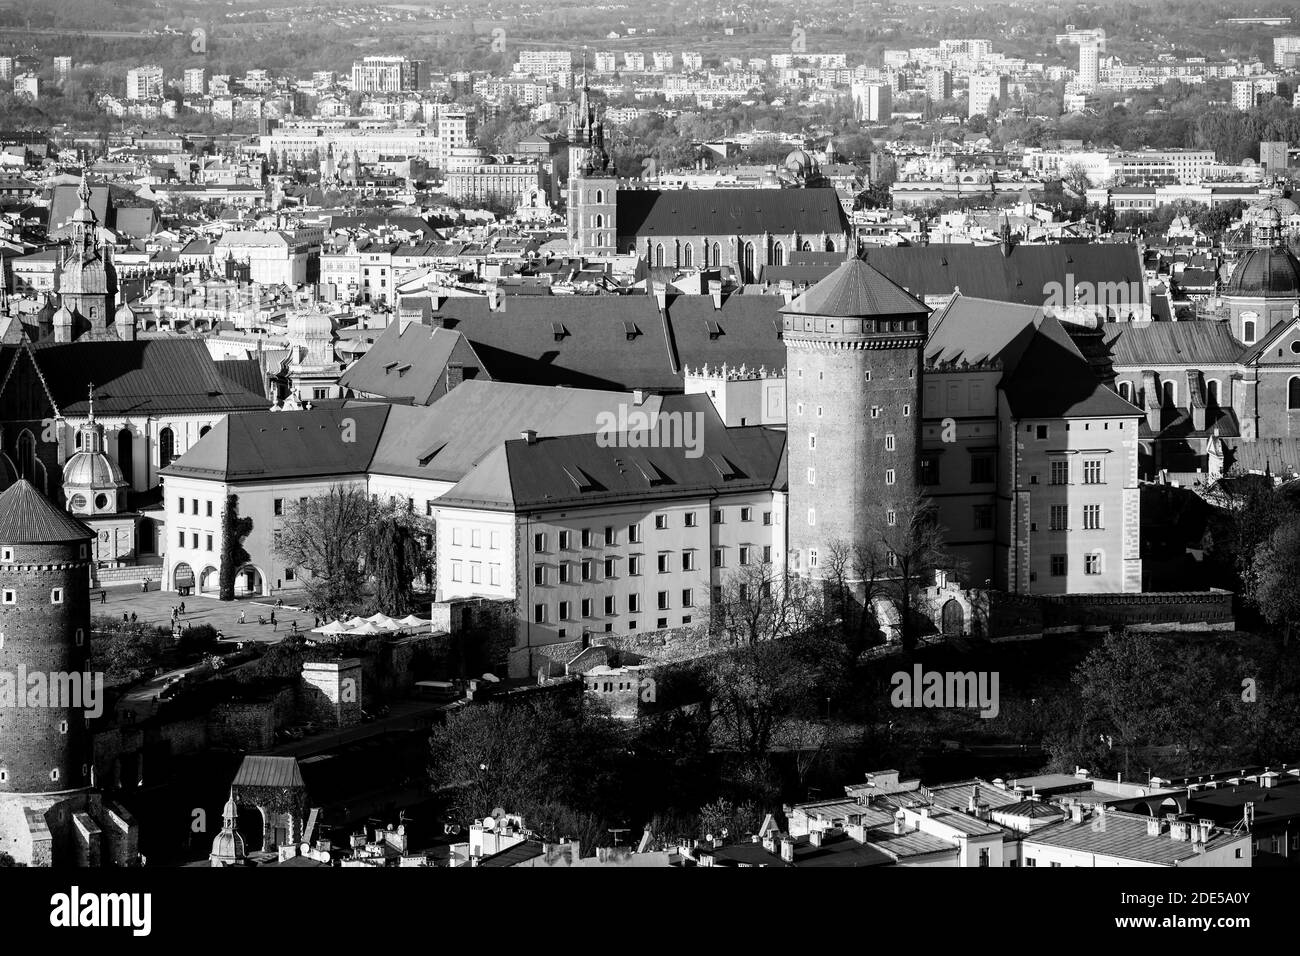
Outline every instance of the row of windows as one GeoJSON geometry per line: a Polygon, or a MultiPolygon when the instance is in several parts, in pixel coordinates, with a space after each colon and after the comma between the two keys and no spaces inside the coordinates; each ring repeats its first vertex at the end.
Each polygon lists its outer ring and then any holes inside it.
{"type": "MultiPolygon", "coordinates": [[[[188,534],[190,543],[188,547],[192,550],[200,550],[200,533],[196,532],[187,532],[184,530],[178,530],[177,537],[179,547],[185,548],[188,534]]],[[[204,533],[203,537],[205,544],[203,549],[211,553],[214,549],[214,535],[210,533],[204,533]]]]}
{"type": "MultiPolygon", "coordinates": [[[[198,498],[189,499],[191,503],[190,508],[188,513],[195,515],[200,515],[200,502],[198,498]]],[[[177,498],[177,509],[178,513],[183,514],[187,513],[186,502],[187,498],[182,497],[177,498]]],[[[205,516],[210,517],[214,516],[214,506],[212,500],[208,500],[203,503],[205,507],[205,516]]]]}
{"type": "MultiPolygon", "coordinates": [[[[9,563],[15,561],[15,553],[12,547],[0,548],[0,562],[9,563]]],[[[78,548],[79,557],[83,559],[88,556],[88,545],[82,543],[78,548]]]]}
{"type": "MultiPolygon", "coordinates": [[[[463,546],[465,541],[464,529],[455,526],[451,531],[451,545],[456,546],[463,546]]],[[[488,550],[501,550],[501,532],[493,530],[488,535],[488,550]]],[[[479,528],[470,529],[469,540],[469,548],[482,548],[482,535],[479,528]]]]}
{"type": "MultiPolygon", "coordinates": [[[[1082,466],[1082,480],[1084,484],[1104,484],[1104,464],[1102,459],[1084,459],[1082,466]]],[[[1071,483],[1071,462],[1067,459],[1050,461],[1050,485],[1065,485],[1071,483]]]]}
{"type": "MultiPolygon", "coordinates": [[[[575,583],[575,571],[580,582],[594,581],[594,572],[597,562],[593,559],[586,559],[579,562],[561,562],[553,569],[557,572],[556,583],[563,584],[575,583]]],[[[757,562],[772,563],[772,545],[758,547],[743,545],[737,548],[739,566],[747,566],[757,562]]],[[[697,571],[696,552],[692,548],[679,553],[680,571],[697,571]]],[[[660,552],[656,557],[656,572],[662,574],[671,573],[673,569],[673,552],[660,552]]],[[[535,565],[533,569],[533,577],[535,586],[547,586],[550,581],[551,566],[535,565]]],[[[626,557],[628,576],[640,576],[643,572],[643,558],[639,554],[626,557]]],[[[723,568],[727,566],[727,546],[718,546],[712,550],[712,568],[723,568]]],[[[617,577],[617,557],[605,557],[603,561],[603,577],[608,580],[617,577]]]]}
{"type": "MultiPolygon", "coordinates": [[[[577,534],[577,547],[582,549],[598,547],[593,529],[581,529],[577,534]]],[[[573,531],[565,530],[556,533],[559,552],[573,550],[575,540],[573,531]]],[[[549,545],[549,533],[537,531],[534,535],[533,546],[534,553],[547,553],[549,545]]],[[[602,539],[604,548],[618,546],[616,526],[604,526],[602,539]]],[[[627,525],[627,544],[641,543],[642,538],[640,523],[627,525]]],[[[718,525],[726,524],[727,508],[714,508],[711,513],[712,523],[718,525]]],[[[698,513],[693,511],[683,513],[683,526],[689,528],[698,527],[698,513]]],[[[754,521],[754,508],[747,506],[738,508],[739,520],[746,523],[754,521]]],[[[654,530],[667,530],[669,526],[669,516],[665,514],[654,515],[654,530]]],[[[763,511],[761,524],[771,526],[774,520],[773,511],[763,511]]]]}
{"type": "MultiPolygon", "coordinates": [[[[463,566],[466,562],[469,566],[469,583],[476,584],[483,584],[482,575],[483,566],[481,562],[472,562],[451,561],[451,581],[461,583],[464,579],[464,571],[463,566]]],[[[494,563],[488,566],[488,583],[492,586],[501,586],[501,565],[494,563]]]]}
{"type": "MultiPolygon", "coordinates": [[[[809,569],[815,569],[819,567],[819,553],[817,548],[810,548],[808,551],[808,565],[809,569]]],[[[892,568],[896,568],[898,562],[896,553],[890,551],[885,554],[887,567],[892,568]]],[[[895,525],[895,513],[890,510],[887,514],[888,525],[895,525]]],[[[798,552],[792,552],[793,564],[797,568],[799,557],[798,552]]]]}
{"type": "MultiPolygon", "coordinates": [[[[17,603],[17,598],[16,591],[7,589],[0,593],[0,603],[7,605],[13,605],[17,603]]],[[[63,588],[52,588],[50,596],[50,603],[53,605],[63,605],[65,593],[63,588]]],[[[4,639],[0,636],[0,643],[4,639]]]]}
{"type": "MultiPolygon", "coordinates": [[[[561,621],[574,620],[575,601],[561,600],[558,604],[558,615],[556,619],[561,621]]],[[[576,603],[580,618],[587,619],[594,617],[595,598],[585,598],[576,603]]],[[[640,593],[633,592],[626,595],[625,602],[626,613],[640,613],[643,609],[640,593]]],[[[544,603],[534,603],[533,623],[546,623],[549,619],[551,605],[544,603]]],[[[607,595],[602,598],[603,615],[608,616],[619,614],[617,596],[607,595]]],[[[656,597],[656,609],[661,610],[672,610],[671,591],[658,591],[656,597]]],[[[694,589],[687,588],[680,592],[680,607],[686,609],[695,608],[694,589]]]]}

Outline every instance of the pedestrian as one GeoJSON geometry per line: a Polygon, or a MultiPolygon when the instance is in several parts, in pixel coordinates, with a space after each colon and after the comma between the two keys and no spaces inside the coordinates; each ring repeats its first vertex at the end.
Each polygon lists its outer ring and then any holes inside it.
{"type": "Polygon", "coordinates": [[[137,623],[137,616],[136,612],[132,612],[130,616],[132,625],[137,623]]]}
{"type": "Polygon", "coordinates": [[[181,615],[185,615],[185,603],[182,601],[179,606],[179,608],[181,615]]]}
{"type": "Polygon", "coordinates": [[[314,628],[318,628],[320,625],[320,618],[318,615],[314,617],[314,628]]]}
{"type": "Polygon", "coordinates": [[[106,603],[106,590],[101,589],[101,605],[106,603]]]}
{"type": "Polygon", "coordinates": [[[294,618],[291,623],[291,631],[296,634],[298,630],[297,622],[294,618]]]}
{"type": "Polygon", "coordinates": [[[245,618],[246,613],[245,610],[241,609],[238,623],[242,625],[246,623],[245,618]]]}
{"type": "Polygon", "coordinates": [[[271,622],[273,626],[273,632],[278,632],[278,625],[273,615],[271,619],[271,622]]]}
{"type": "Polygon", "coordinates": [[[123,614],[123,624],[129,623],[129,617],[128,613],[124,611],[123,614]]]}
{"type": "Polygon", "coordinates": [[[273,609],[270,614],[270,621],[274,626],[277,621],[275,612],[273,609]]]}

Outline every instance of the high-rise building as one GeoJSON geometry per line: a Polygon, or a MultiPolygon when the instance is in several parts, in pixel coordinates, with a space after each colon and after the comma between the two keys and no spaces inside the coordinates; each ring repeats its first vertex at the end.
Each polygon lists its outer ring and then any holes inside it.
{"type": "Polygon", "coordinates": [[[892,94],[890,85],[885,83],[862,83],[853,85],[852,89],[855,108],[859,121],[868,122],[888,122],[892,117],[892,94]]]}
{"type": "Polygon", "coordinates": [[[39,99],[39,83],[38,76],[33,73],[24,73],[14,78],[13,85],[14,96],[27,97],[34,101],[39,99]]]}
{"type": "Polygon", "coordinates": [[[1092,92],[1096,90],[1099,82],[1099,72],[1100,50],[1098,44],[1093,40],[1089,39],[1079,42],[1079,68],[1076,80],[1076,92],[1092,92]]]}
{"type": "MultiPolygon", "coordinates": [[[[814,578],[826,574],[832,553],[874,553],[880,548],[881,530],[905,513],[916,492],[920,443],[922,351],[926,339],[929,308],[861,259],[851,258],[782,310],[787,371],[788,536],[791,571],[814,578]]],[[[859,572],[860,562],[850,560],[849,577],[859,572]]]]}
{"type": "Polygon", "coordinates": [[[128,100],[146,100],[161,96],[163,91],[163,69],[159,66],[152,65],[135,68],[127,71],[126,84],[126,96],[128,100]]]}
{"type": "Polygon", "coordinates": [[[14,73],[14,58],[10,56],[0,56],[0,80],[12,80],[14,73]]]}
{"type": "Polygon", "coordinates": [[[72,70],[72,58],[68,56],[60,56],[54,58],[54,63],[58,76],[59,83],[65,82],[69,77],[72,70]]]}
{"type": "Polygon", "coordinates": [[[950,71],[941,69],[936,69],[928,72],[925,79],[927,97],[934,103],[952,98],[952,75],[950,71]]]}
{"type": "Polygon", "coordinates": [[[422,80],[422,62],[398,56],[373,56],[354,62],[352,69],[352,84],[354,92],[369,93],[386,93],[419,90],[422,80]]]}
{"type": "Polygon", "coordinates": [[[686,71],[698,71],[702,69],[702,55],[697,52],[682,51],[681,60],[682,69],[686,71]]]}
{"type": "Polygon", "coordinates": [[[1288,167],[1288,143],[1284,141],[1261,141],[1259,155],[1260,163],[1268,174],[1284,172],[1288,167]]]}
{"type": "Polygon", "coordinates": [[[980,115],[992,115],[990,105],[992,101],[1000,101],[1007,95],[1008,79],[1004,74],[971,74],[969,78],[968,105],[968,119],[980,115]]]}
{"type": "Polygon", "coordinates": [[[1266,102],[1277,94],[1277,77],[1269,75],[1234,81],[1232,85],[1232,104],[1235,109],[1244,111],[1266,102]]]}
{"type": "Polygon", "coordinates": [[[1300,36],[1282,36],[1274,38],[1273,44],[1274,54],[1273,61],[1275,66],[1288,66],[1287,59],[1287,54],[1300,54],[1300,36]]]}
{"type": "Polygon", "coordinates": [[[206,93],[206,72],[204,68],[191,68],[185,70],[183,74],[183,91],[185,95],[196,95],[201,96],[206,93]]]}

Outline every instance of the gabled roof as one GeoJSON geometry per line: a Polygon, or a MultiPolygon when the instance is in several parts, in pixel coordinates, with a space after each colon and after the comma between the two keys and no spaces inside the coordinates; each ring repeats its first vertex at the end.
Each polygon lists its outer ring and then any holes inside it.
{"type": "Polygon", "coordinates": [[[92,540],[96,535],[81,522],[55,506],[38,492],[27,480],[20,478],[0,495],[0,542],[7,545],[20,544],[52,544],[92,540]]]}
{"type": "Polygon", "coordinates": [[[1227,321],[1187,321],[1183,322],[1149,322],[1105,324],[1102,328],[1103,339],[1110,353],[1112,365],[1116,368],[1146,369],[1161,366],[1172,366],[1181,368],[1236,363],[1244,348],[1232,335],[1227,321]]]}
{"type": "Polygon", "coordinates": [[[783,313],[813,315],[831,317],[861,317],[929,314],[929,308],[864,261],[855,257],[842,263],[828,276],[799,296],[788,306],[782,309],[783,313]]]}
{"type": "Polygon", "coordinates": [[[361,475],[367,471],[380,440],[389,411],[387,404],[337,408],[317,408],[299,411],[261,412],[227,416],[183,456],[159,472],[164,476],[190,477],[231,482],[248,481],[262,482],[311,477],[361,475]]]}
{"type": "Polygon", "coordinates": [[[285,788],[299,788],[305,786],[296,758],[265,755],[249,755],[244,758],[231,786],[265,787],[278,789],[285,788]]]}
{"type": "Polygon", "coordinates": [[[1000,245],[933,244],[909,247],[870,246],[863,254],[864,260],[916,296],[946,295],[959,288],[964,295],[1041,306],[1051,294],[1051,283],[1060,283],[1063,291],[1070,275],[1076,288],[1088,282],[1095,287],[1113,288],[1112,283],[1145,283],[1137,246],[1122,244],[1091,244],[1013,245],[1009,255],[1004,256],[1000,245]]]}
{"type": "Polygon", "coordinates": [[[1044,316],[1013,369],[1003,375],[1000,385],[1015,418],[1119,417],[1140,418],[1144,413],[1102,384],[1060,322],[1052,316],[1044,316]]]}
{"type": "Polygon", "coordinates": [[[597,432],[603,412],[617,413],[620,405],[656,416],[666,400],[650,394],[640,406],[633,406],[633,396],[628,392],[575,389],[467,380],[426,408],[395,406],[371,465],[371,472],[456,482],[464,478],[485,455],[530,428],[540,435],[560,435],[597,432]]]}
{"type": "Polygon", "coordinates": [[[657,500],[773,489],[786,438],[784,430],[755,426],[726,429],[706,396],[684,396],[693,401],[705,424],[694,451],[679,441],[668,447],[616,447],[594,434],[507,441],[484,458],[470,474],[438,500],[441,505],[524,512],[604,505],[617,502],[657,500]]]}
{"type": "Polygon", "coordinates": [[[1014,304],[962,295],[955,296],[932,318],[925,350],[926,364],[999,362],[1005,370],[1014,367],[1044,317],[1042,307],[1014,304]]]}
{"type": "Polygon", "coordinates": [[[262,410],[270,404],[264,395],[251,392],[223,376],[203,341],[196,339],[143,339],[135,341],[100,341],[57,344],[52,342],[36,344],[31,352],[50,390],[50,397],[61,413],[74,416],[88,412],[87,381],[94,380],[96,411],[105,414],[156,414],[192,411],[219,412],[262,410]]]}
{"type": "Polygon", "coordinates": [[[847,219],[834,188],[753,189],[737,188],[654,190],[618,190],[617,195],[617,226],[620,239],[692,235],[706,236],[787,235],[841,235],[849,230],[847,219]]]}
{"type": "Polygon", "coordinates": [[[472,347],[458,331],[410,322],[395,321],[390,323],[368,351],[344,372],[340,379],[341,386],[369,396],[378,396],[391,401],[427,405],[447,391],[446,368],[451,363],[461,364],[468,380],[482,373],[482,365],[472,347]]]}

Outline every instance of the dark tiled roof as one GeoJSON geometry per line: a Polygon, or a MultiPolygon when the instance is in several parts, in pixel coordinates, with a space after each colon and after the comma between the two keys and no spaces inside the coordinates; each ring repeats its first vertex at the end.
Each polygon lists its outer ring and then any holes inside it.
{"type": "Polygon", "coordinates": [[[969,297],[963,294],[956,296],[932,318],[925,350],[926,364],[997,361],[1005,368],[1013,368],[1044,317],[1043,308],[969,297]]]}
{"type": "Polygon", "coordinates": [[[162,475],[190,476],[231,481],[266,481],[280,479],[364,473],[371,462],[390,409],[386,404],[340,408],[317,408],[302,411],[260,412],[225,417],[184,456],[160,471],[162,475]],[[351,442],[343,439],[347,420],[352,420],[351,442]]]}
{"type": "Polygon", "coordinates": [[[255,357],[246,359],[231,359],[215,360],[215,364],[219,373],[230,382],[253,394],[265,394],[265,388],[261,363],[255,357]]]}
{"type": "Polygon", "coordinates": [[[1201,365],[1228,364],[1235,363],[1244,346],[1232,337],[1228,322],[1222,321],[1187,321],[1183,322],[1117,323],[1104,325],[1101,330],[1114,367],[1144,369],[1159,366],[1194,367],[1201,365]]]}
{"type": "Polygon", "coordinates": [[[933,244],[915,247],[872,246],[863,253],[867,262],[916,296],[943,295],[959,288],[964,295],[1041,306],[1049,300],[1051,282],[1065,286],[1069,275],[1077,288],[1088,282],[1099,288],[1101,283],[1144,283],[1143,271],[1135,246],[1124,244],[1013,245],[1010,254],[1004,257],[1000,245],[933,244]]]}
{"type": "Polygon", "coordinates": [[[1300,261],[1286,249],[1258,248],[1247,252],[1237,264],[1224,289],[1224,295],[1292,298],[1300,294],[1300,261]]]}
{"type": "Polygon", "coordinates": [[[829,188],[772,189],[720,188],[716,189],[644,190],[619,190],[617,194],[617,224],[621,245],[635,238],[694,235],[709,236],[787,235],[796,232],[804,236],[821,234],[838,235],[848,231],[848,223],[835,190],[829,188]]]}
{"type": "Polygon", "coordinates": [[[90,529],[67,513],[59,509],[46,499],[26,479],[19,479],[0,495],[0,544],[49,544],[91,540],[96,536],[90,529]]]}
{"type": "Polygon", "coordinates": [[[264,755],[248,755],[243,760],[233,782],[234,786],[266,787],[271,788],[297,788],[305,786],[296,758],[264,755]]]}
{"type": "Polygon", "coordinates": [[[1015,368],[1003,376],[1000,386],[1006,395],[1013,417],[1022,418],[1117,417],[1139,418],[1143,413],[1119,395],[1102,385],[1059,321],[1045,315],[1032,339],[1028,342],[1015,368]]]}
{"type": "Polygon", "coordinates": [[[263,410],[270,404],[264,395],[250,392],[222,375],[203,341],[195,339],[145,339],[134,341],[102,341],[66,344],[40,343],[32,351],[58,408],[65,414],[78,415],[87,413],[87,380],[94,378],[96,410],[101,413],[161,414],[191,411],[220,412],[263,410]]]}
{"type": "Polygon", "coordinates": [[[726,429],[705,396],[687,396],[699,400],[696,410],[704,415],[705,426],[701,438],[702,455],[692,458],[685,447],[635,448],[603,447],[595,434],[508,441],[490,454],[465,478],[440,499],[440,503],[502,510],[529,511],[582,506],[595,506],[630,500],[641,501],[773,489],[785,442],[785,431],[756,426],[726,429]]]}
{"type": "Polygon", "coordinates": [[[343,373],[339,385],[364,394],[417,405],[428,405],[438,396],[446,393],[446,367],[455,361],[464,367],[466,378],[475,378],[483,369],[473,349],[458,331],[431,327],[419,323],[394,321],[383,332],[368,351],[343,373]]]}
{"type": "Polygon", "coordinates": [[[798,297],[781,312],[832,317],[856,317],[906,315],[925,315],[931,310],[877,270],[859,258],[844,261],[835,271],[798,297]]]}
{"type": "MultiPolygon", "coordinates": [[[[1192,843],[1173,840],[1168,832],[1157,835],[1148,835],[1147,828],[1150,816],[1112,811],[1105,814],[1103,827],[1091,819],[1078,823],[1068,820],[1046,827],[1024,837],[1026,849],[1035,844],[1053,846],[1158,865],[1172,866],[1199,856],[1192,843]]],[[[1206,847],[1216,849],[1235,839],[1248,839],[1247,835],[1238,836],[1215,831],[1206,843],[1206,847]]]]}

